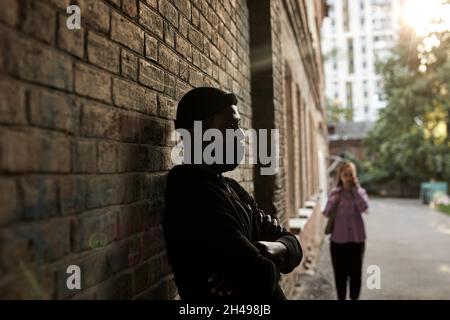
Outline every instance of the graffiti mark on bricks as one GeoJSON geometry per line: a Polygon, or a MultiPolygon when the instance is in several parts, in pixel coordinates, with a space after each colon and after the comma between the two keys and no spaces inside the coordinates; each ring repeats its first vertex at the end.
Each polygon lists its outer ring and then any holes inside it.
{"type": "Polygon", "coordinates": [[[107,238],[106,234],[98,232],[99,233],[93,233],[89,238],[89,244],[90,248],[95,249],[99,249],[103,248],[106,244],[107,242],[107,238]]]}

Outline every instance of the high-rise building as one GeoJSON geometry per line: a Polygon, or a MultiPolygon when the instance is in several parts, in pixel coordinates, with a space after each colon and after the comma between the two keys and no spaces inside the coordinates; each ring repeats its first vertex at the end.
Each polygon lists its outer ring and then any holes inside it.
{"type": "Polygon", "coordinates": [[[381,78],[376,72],[376,59],[384,59],[394,45],[398,29],[397,19],[402,0],[328,0],[329,10],[322,29],[322,50],[324,55],[326,96],[330,103],[351,109],[351,120],[356,122],[363,121],[373,121],[377,118],[379,109],[384,107],[386,103],[383,96],[381,78]]]}

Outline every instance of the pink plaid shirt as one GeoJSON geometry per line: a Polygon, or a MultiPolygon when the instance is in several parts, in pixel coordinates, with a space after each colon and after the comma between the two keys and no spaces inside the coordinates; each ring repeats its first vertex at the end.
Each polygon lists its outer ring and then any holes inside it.
{"type": "Polygon", "coordinates": [[[323,214],[328,217],[334,210],[335,213],[333,231],[331,235],[331,240],[336,243],[363,242],[366,238],[364,223],[361,215],[368,209],[368,196],[364,188],[358,186],[351,189],[352,190],[347,190],[338,187],[333,189],[330,193],[327,204],[324,210],[323,214]],[[336,194],[341,192],[340,200],[337,204],[336,198],[336,194]]]}

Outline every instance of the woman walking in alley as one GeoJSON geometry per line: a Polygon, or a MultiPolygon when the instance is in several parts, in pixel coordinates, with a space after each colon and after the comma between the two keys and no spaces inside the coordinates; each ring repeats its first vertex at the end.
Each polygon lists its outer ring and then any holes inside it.
{"type": "Polygon", "coordinates": [[[350,299],[355,300],[359,297],[361,286],[361,274],[365,244],[366,235],[362,215],[368,208],[368,197],[365,189],[360,186],[357,178],[355,165],[349,161],[345,161],[338,167],[337,178],[337,186],[330,193],[327,204],[323,213],[328,217],[328,222],[326,230],[326,234],[331,234],[330,243],[330,248],[338,300],[346,300],[347,282],[349,278],[350,284],[350,299]]]}

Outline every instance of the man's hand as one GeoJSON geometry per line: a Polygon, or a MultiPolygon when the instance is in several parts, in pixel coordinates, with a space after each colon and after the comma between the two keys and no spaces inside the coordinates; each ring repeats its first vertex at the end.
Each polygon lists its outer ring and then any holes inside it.
{"type": "Polygon", "coordinates": [[[219,296],[227,296],[231,295],[232,292],[230,287],[226,284],[226,282],[219,274],[215,273],[208,278],[208,281],[210,288],[211,293],[215,294],[219,296]]]}
{"type": "Polygon", "coordinates": [[[282,272],[287,269],[287,261],[288,249],[283,243],[275,241],[276,242],[262,241],[258,241],[254,243],[254,244],[262,255],[274,262],[277,266],[282,272]]]}
{"type": "Polygon", "coordinates": [[[263,228],[260,233],[264,233],[268,230],[273,230],[271,229],[276,228],[281,231],[282,227],[281,224],[279,224],[277,219],[272,217],[268,214],[264,214],[263,211],[259,210],[258,212],[260,221],[263,228]]]}

